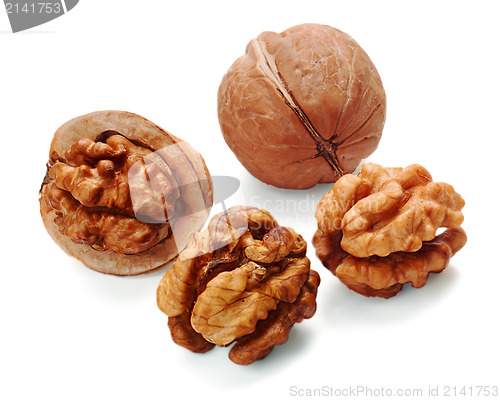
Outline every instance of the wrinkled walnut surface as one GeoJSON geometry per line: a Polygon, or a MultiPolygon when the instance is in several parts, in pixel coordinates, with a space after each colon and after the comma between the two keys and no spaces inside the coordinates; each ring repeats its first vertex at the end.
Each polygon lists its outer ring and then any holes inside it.
{"type": "Polygon", "coordinates": [[[105,142],[95,142],[88,139],[79,139],[65,154],[65,161],[56,161],[47,171],[51,182],[43,187],[42,192],[48,203],[59,214],[55,221],[60,231],[77,243],[84,243],[96,249],[113,251],[126,254],[136,254],[151,247],[167,236],[169,230],[166,222],[169,214],[173,216],[173,211],[180,194],[177,184],[168,166],[164,162],[160,165],[142,161],[153,152],[146,148],[135,145],[119,134],[111,135],[105,142]],[[165,202],[156,201],[155,197],[150,195],[149,185],[152,181],[154,186],[161,187],[165,202]],[[144,223],[136,219],[136,215],[142,215],[158,220],[157,224],[144,223]],[[138,179],[128,175],[133,165],[139,165],[139,169],[133,173],[143,175],[144,179],[138,179]],[[131,191],[139,200],[132,204],[131,191]],[[140,183],[131,188],[129,183],[140,183]],[[140,207],[133,207],[139,203],[140,207]]]}
{"type": "Polygon", "coordinates": [[[61,126],[54,136],[51,147],[47,173],[40,192],[40,207],[46,228],[54,239],[65,251],[81,260],[88,266],[99,271],[121,275],[129,275],[145,272],[162,266],[176,256],[178,247],[183,248],[190,233],[200,228],[208,215],[212,200],[211,181],[203,160],[189,145],[138,115],[119,111],[103,111],[85,115],[74,119],[61,126]],[[178,235],[174,238],[172,221],[177,224],[178,231],[184,232],[185,239],[178,235]],[[187,218],[179,219],[187,215],[193,215],[192,219],[187,218]]]}
{"type": "Polygon", "coordinates": [[[434,182],[426,169],[416,164],[403,168],[384,168],[376,164],[364,164],[358,176],[347,175],[338,180],[330,191],[321,200],[316,213],[318,228],[313,240],[317,255],[326,267],[351,289],[367,296],[391,297],[398,293],[404,284],[409,282],[415,287],[421,287],[426,283],[430,272],[441,272],[448,264],[451,257],[465,245],[467,239],[464,231],[460,226],[463,221],[462,209],[465,203],[461,196],[449,184],[434,182]],[[435,236],[439,227],[448,227],[441,235],[435,236]]]}
{"type": "Polygon", "coordinates": [[[310,269],[310,262],[305,255],[307,243],[290,228],[281,227],[268,212],[249,207],[233,207],[226,212],[216,215],[210,222],[207,230],[191,235],[187,246],[160,283],[157,293],[158,307],[169,316],[169,325],[174,342],[196,352],[207,352],[214,345],[224,346],[236,342],[230,353],[230,359],[239,364],[249,364],[266,356],[275,345],[284,343],[293,324],[314,315],[316,307],[315,299],[320,276],[310,269]]]}
{"type": "Polygon", "coordinates": [[[367,257],[372,255],[385,256],[397,251],[417,251],[422,246],[422,242],[432,240],[439,227],[459,227],[463,221],[462,209],[465,203],[461,196],[448,183],[434,182],[426,169],[416,164],[403,168],[384,168],[378,164],[368,163],[363,165],[361,171],[357,176],[347,175],[339,180],[328,194],[323,198],[318,206],[317,214],[318,226],[324,232],[342,231],[342,249],[357,257],[367,257]]]}
{"type": "Polygon", "coordinates": [[[82,205],[68,192],[59,188],[53,181],[43,188],[44,200],[58,215],[54,220],[60,231],[76,243],[86,244],[97,250],[108,250],[125,254],[136,254],[148,249],[166,237],[169,232],[169,224],[150,224],[141,222],[130,215],[96,210],[82,205]]]}
{"type": "Polygon", "coordinates": [[[386,97],[378,72],[366,53],[350,36],[334,28],[325,25],[303,24],[288,29],[281,33],[265,32],[249,42],[245,54],[232,65],[222,80],[218,94],[218,112],[220,125],[226,142],[243,165],[256,177],[266,183],[283,188],[304,189],[322,182],[334,182],[342,175],[353,171],[362,159],[374,151],[380,139],[385,119],[386,97]]]}
{"type": "Polygon", "coordinates": [[[396,252],[384,257],[372,256],[365,258],[359,258],[351,255],[343,250],[340,245],[340,235],[334,236],[326,236],[318,230],[313,239],[313,243],[316,248],[317,255],[324,265],[328,269],[335,275],[348,287],[354,291],[369,297],[373,296],[389,298],[401,291],[405,283],[411,283],[413,287],[419,288],[425,285],[431,272],[438,273],[445,269],[451,257],[465,245],[467,239],[463,228],[450,228],[429,242],[424,242],[421,248],[415,252],[396,252]]]}

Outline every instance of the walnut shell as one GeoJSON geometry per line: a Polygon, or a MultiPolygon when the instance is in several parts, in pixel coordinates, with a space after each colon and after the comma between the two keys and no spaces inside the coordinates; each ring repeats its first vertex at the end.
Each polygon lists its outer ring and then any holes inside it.
{"type": "Polygon", "coordinates": [[[211,179],[203,159],[189,144],[174,136],[139,115],[121,111],[100,111],[78,117],[67,122],[56,131],[51,144],[47,172],[40,191],[40,210],[47,231],[58,245],[70,255],[82,261],[86,266],[100,272],[118,275],[136,275],[162,267],[172,260],[185,245],[189,234],[201,228],[208,216],[213,200],[211,179]]]}
{"type": "Polygon", "coordinates": [[[354,171],[361,159],[366,157],[375,150],[381,137],[386,111],[386,97],[379,74],[367,54],[349,35],[329,26],[313,24],[305,24],[290,28],[281,33],[265,32],[249,42],[245,54],[234,63],[223,78],[218,91],[218,113],[221,130],[228,145],[240,161],[252,175],[264,182],[281,188],[306,189],[318,183],[333,182],[344,174],[354,171]]]}

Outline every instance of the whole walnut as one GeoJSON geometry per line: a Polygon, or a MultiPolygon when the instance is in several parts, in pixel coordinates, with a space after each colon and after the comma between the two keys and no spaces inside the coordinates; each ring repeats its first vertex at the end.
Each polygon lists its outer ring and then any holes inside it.
{"type": "Polygon", "coordinates": [[[306,255],[307,242],[292,229],[279,226],[274,218],[266,211],[248,207],[234,207],[213,217],[205,231],[193,234],[171,269],[166,273],[157,290],[158,307],[169,317],[168,323],[174,342],[194,352],[205,352],[212,349],[214,345],[225,346],[235,342],[229,353],[230,360],[238,364],[249,364],[268,355],[274,346],[285,342],[293,325],[305,318],[311,318],[315,313],[317,288],[320,282],[319,274],[310,269],[310,262],[306,255]]]}
{"type": "Polygon", "coordinates": [[[40,210],[47,231],[58,245],[70,255],[75,257],[94,270],[115,275],[134,275],[150,271],[163,266],[172,260],[185,245],[188,235],[202,227],[208,216],[212,203],[212,183],[203,159],[187,142],[182,141],[141,116],[123,111],[100,111],[78,117],[67,122],[56,131],[51,144],[47,172],[40,191],[40,210]]]}
{"type": "Polygon", "coordinates": [[[306,189],[318,183],[333,182],[345,174],[354,171],[360,161],[375,150],[381,137],[386,111],[386,97],[379,74],[365,51],[348,34],[329,26],[313,24],[303,24],[288,29],[281,33],[264,32],[248,43],[245,55],[236,60],[223,78],[218,91],[218,113],[221,129],[227,144],[236,156],[252,175],[264,182],[281,188],[306,189]]]}
{"type": "Polygon", "coordinates": [[[441,272],[448,264],[451,257],[465,245],[467,238],[462,228],[464,200],[451,185],[441,182],[433,182],[430,173],[417,163],[404,168],[385,168],[377,164],[369,163],[363,165],[358,176],[348,174],[339,179],[319,203],[316,214],[318,229],[313,238],[317,256],[327,268],[351,289],[366,296],[391,297],[397,294],[405,283],[409,283],[420,289],[427,281],[430,272],[441,272]],[[447,228],[444,232],[436,236],[438,228],[447,228]]]}

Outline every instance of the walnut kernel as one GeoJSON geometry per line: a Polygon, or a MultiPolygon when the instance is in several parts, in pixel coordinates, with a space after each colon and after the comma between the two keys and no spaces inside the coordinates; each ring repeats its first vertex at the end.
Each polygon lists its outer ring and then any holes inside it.
{"type": "Polygon", "coordinates": [[[216,215],[210,222],[207,230],[194,234],[189,238],[188,245],[162,280],[157,291],[158,306],[169,318],[169,325],[174,342],[195,352],[206,352],[214,345],[225,346],[236,343],[230,352],[231,360],[239,364],[249,364],[266,356],[275,345],[283,343],[287,340],[289,331],[295,323],[314,315],[316,308],[315,297],[320,280],[318,274],[310,268],[310,261],[305,255],[307,246],[303,238],[291,229],[279,226],[272,216],[265,211],[247,207],[233,207],[226,212],[216,215]]]}
{"type": "Polygon", "coordinates": [[[327,268],[351,289],[366,296],[391,297],[398,293],[405,283],[411,282],[414,287],[421,287],[426,283],[430,272],[441,272],[447,265],[451,257],[466,244],[466,234],[460,226],[463,221],[462,209],[465,203],[461,196],[449,184],[434,181],[426,169],[416,164],[403,168],[384,168],[376,164],[364,164],[358,176],[346,175],[336,182],[330,192],[325,195],[318,206],[316,216],[318,227],[313,239],[317,256],[327,268]],[[436,237],[439,227],[449,228],[436,237]]]}

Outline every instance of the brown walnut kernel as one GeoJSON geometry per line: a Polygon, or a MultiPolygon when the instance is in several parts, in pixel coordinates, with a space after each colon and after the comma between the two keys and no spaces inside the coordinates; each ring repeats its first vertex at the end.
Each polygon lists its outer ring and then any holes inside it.
{"type": "Polygon", "coordinates": [[[194,352],[206,352],[215,345],[226,346],[236,342],[229,354],[231,361],[240,364],[249,364],[266,356],[274,346],[286,342],[289,331],[295,323],[314,315],[316,308],[316,294],[320,279],[318,274],[310,268],[310,263],[306,255],[306,242],[290,228],[281,227],[268,212],[249,207],[233,207],[226,212],[216,215],[210,222],[207,230],[192,235],[188,241],[188,245],[162,280],[157,291],[158,306],[169,318],[169,325],[174,342],[194,352]]]}
{"type": "Polygon", "coordinates": [[[245,55],[236,60],[223,78],[218,91],[218,116],[224,139],[239,160],[252,175],[264,182],[282,188],[305,189],[323,182],[334,182],[344,174],[354,171],[360,161],[375,150],[380,140],[385,119],[386,97],[379,74],[365,51],[347,34],[330,26],[314,24],[304,24],[292,27],[280,33],[264,32],[248,43],[245,55]]]}
{"type": "MultiPolygon", "coordinates": [[[[131,167],[138,162],[142,169],[141,173],[153,180],[159,180],[166,198],[165,202],[151,202],[153,206],[146,215],[157,216],[159,222],[165,219],[165,215],[173,215],[173,210],[180,193],[168,167],[164,165],[161,170],[157,164],[144,165],[141,160],[153,152],[146,148],[135,145],[119,134],[111,135],[105,142],[95,142],[89,139],[79,139],[65,154],[65,162],[57,161],[47,170],[51,182],[42,189],[49,204],[60,215],[54,220],[60,231],[77,243],[83,243],[99,250],[109,250],[126,254],[136,254],[151,247],[167,236],[170,227],[165,223],[150,224],[136,220],[135,215],[144,214],[144,207],[134,207],[131,198],[128,173],[131,167]],[[173,182],[168,181],[169,176],[173,182]]],[[[133,187],[134,193],[139,198],[144,199],[143,204],[152,199],[146,187],[133,187]]]]}
{"type": "Polygon", "coordinates": [[[177,247],[185,244],[180,236],[174,238],[172,227],[178,217],[191,214],[193,218],[183,221],[191,232],[200,228],[206,219],[212,201],[211,182],[208,172],[200,155],[191,149],[189,145],[138,115],[117,111],[102,111],[81,116],[66,123],[57,131],[52,142],[47,172],[40,193],[40,204],[42,216],[47,229],[55,241],[66,251],[82,261],[89,267],[102,272],[120,275],[131,275],[146,272],[164,265],[177,255],[177,247]]]}
{"type": "Polygon", "coordinates": [[[416,164],[403,168],[384,168],[379,165],[370,163],[363,165],[360,173],[356,176],[348,174],[339,179],[319,203],[316,215],[318,229],[313,238],[317,256],[327,268],[351,289],[366,296],[391,297],[398,293],[408,281],[415,287],[422,287],[427,281],[430,272],[441,272],[447,265],[451,257],[465,245],[467,239],[464,231],[460,226],[463,221],[462,209],[465,203],[461,196],[455,192],[452,186],[441,182],[434,182],[426,169],[416,164]],[[441,235],[435,236],[439,227],[448,228],[441,235]]]}

